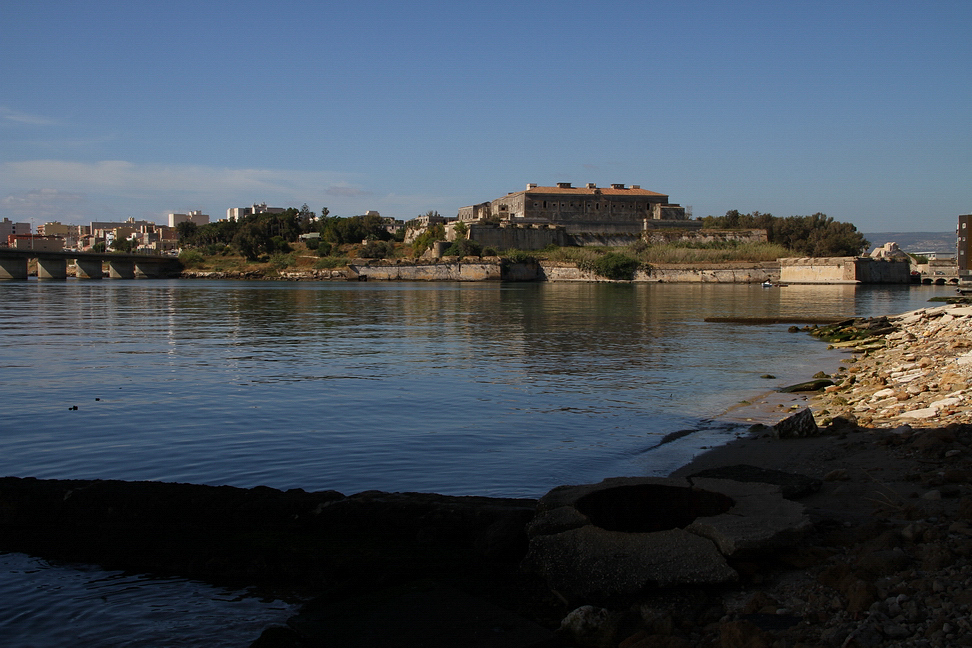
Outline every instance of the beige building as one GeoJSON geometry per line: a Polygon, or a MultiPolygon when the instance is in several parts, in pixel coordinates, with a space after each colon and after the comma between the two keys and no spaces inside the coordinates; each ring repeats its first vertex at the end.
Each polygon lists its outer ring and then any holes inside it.
{"type": "Polygon", "coordinates": [[[209,215],[203,214],[198,210],[191,211],[187,214],[175,213],[168,214],[168,227],[174,228],[179,224],[183,222],[191,222],[199,226],[209,224],[210,220],[209,215]]]}
{"type": "Polygon", "coordinates": [[[56,252],[62,251],[64,247],[64,239],[56,236],[45,236],[30,234],[25,234],[21,235],[9,235],[7,242],[9,247],[17,249],[28,249],[37,251],[56,252]]]}
{"type": "Polygon", "coordinates": [[[514,224],[543,224],[563,226],[568,233],[583,232],[638,232],[655,227],[679,224],[690,225],[685,209],[677,204],[671,204],[667,195],[643,189],[638,185],[615,184],[601,188],[590,182],[584,187],[572,187],[571,183],[562,182],[552,187],[543,187],[529,183],[525,190],[510,193],[503,197],[487,202],[461,208],[458,217],[460,221],[470,222],[485,221],[507,221],[514,224]]]}
{"type": "Polygon", "coordinates": [[[88,226],[68,224],[63,224],[57,221],[54,221],[38,226],[38,234],[44,236],[55,236],[64,240],[65,247],[72,248],[76,247],[80,239],[88,233],[88,226]]]}

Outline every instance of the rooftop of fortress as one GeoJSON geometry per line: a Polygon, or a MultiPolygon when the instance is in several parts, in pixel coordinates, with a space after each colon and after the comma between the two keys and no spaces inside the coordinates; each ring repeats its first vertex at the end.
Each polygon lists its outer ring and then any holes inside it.
{"type": "Polygon", "coordinates": [[[584,187],[572,187],[571,183],[561,182],[554,186],[546,186],[542,187],[535,184],[528,184],[525,190],[518,192],[511,192],[511,195],[517,193],[538,193],[589,196],[600,195],[616,196],[625,195],[650,196],[660,196],[664,197],[667,195],[640,188],[640,185],[611,184],[610,187],[599,188],[593,183],[589,183],[584,187]]]}

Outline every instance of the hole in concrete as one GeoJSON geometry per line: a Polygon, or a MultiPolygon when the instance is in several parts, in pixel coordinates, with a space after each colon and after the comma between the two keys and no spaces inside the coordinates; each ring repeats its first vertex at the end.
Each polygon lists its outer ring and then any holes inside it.
{"type": "Polygon", "coordinates": [[[682,487],[648,484],[610,488],[593,492],[577,500],[575,507],[590,519],[594,525],[607,530],[634,533],[646,533],[685,527],[697,518],[717,515],[726,512],[734,505],[733,500],[724,494],[682,487]]]}

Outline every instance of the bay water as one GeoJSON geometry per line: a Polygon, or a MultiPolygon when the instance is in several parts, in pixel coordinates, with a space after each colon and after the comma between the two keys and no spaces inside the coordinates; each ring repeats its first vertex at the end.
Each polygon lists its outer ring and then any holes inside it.
{"type": "MultiPolygon", "coordinates": [[[[179,280],[29,282],[0,283],[0,475],[47,478],[152,480],[356,492],[369,489],[537,498],[554,486],[622,475],[666,475],[704,449],[727,441],[746,427],[726,410],[765,391],[807,379],[817,370],[835,371],[842,355],[804,333],[790,333],[788,324],[754,326],[705,322],[705,317],[846,317],[891,314],[924,307],[932,296],[954,294],[954,288],[921,286],[792,286],[777,288],[733,284],[413,283],[304,283],[179,280]],[[693,431],[662,445],[667,434],[693,431]]],[[[0,612],[0,636],[19,646],[243,645],[258,634],[253,625],[284,620],[293,607],[192,583],[58,565],[18,554],[0,555],[0,600],[18,600],[0,612]],[[80,629],[65,643],[65,618],[80,629]]]]}

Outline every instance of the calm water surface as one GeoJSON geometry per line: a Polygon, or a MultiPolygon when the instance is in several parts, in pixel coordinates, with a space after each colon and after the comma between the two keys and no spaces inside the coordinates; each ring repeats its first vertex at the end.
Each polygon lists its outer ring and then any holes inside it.
{"type": "MultiPolygon", "coordinates": [[[[46,478],[111,478],[356,492],[367,489],[535,497],[560,484],[589,482],[616,475],[666,475],[705,447],[728,440],[737,429],[721,415],[735,403],[772,388],[803,380],[819,369],[835,370],[839,356],[807,335],[786,333],[787,325],[756,326],[704,323],[705,316],[866,316],[901,312],[925,306],[930,296],[955,293],[947,287],[792,286],[775,290],[746,285],[686,284],[626,285],[579,284],[305,283],[108,280],[0,283],[0,412],[0,474],[46,478]],[[659,447],[662,436],[687,428],[698,432],[659,447]]],[[[54,573],[46,566],[27,577],[18,556],[7,556],[7,594],[54,573]]],[[[35,634],[38,610],[17,612],[17,618],[35,634]]],[[[132,631],[128,643],[87,643],[75,645],[136,645],[145,638],[132,631]]]]}

